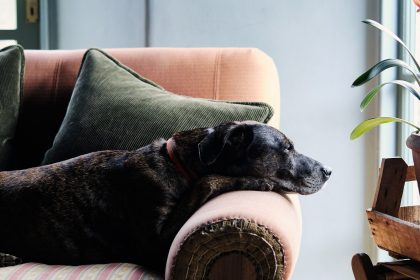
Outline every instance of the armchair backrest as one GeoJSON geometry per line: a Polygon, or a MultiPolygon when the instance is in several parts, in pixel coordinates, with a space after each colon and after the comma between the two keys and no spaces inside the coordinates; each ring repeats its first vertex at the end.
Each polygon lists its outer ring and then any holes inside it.
{"type": "MultiPolygon", "coordinates": [[[[143,76],[156,82],[169,91],[182,95],[219,100],[259,101],[267,102],[274,107],[275,113],[270,124],[278,128],[279,123],[279,110],[280,102],[278,74],[272,59],[258,49],[246,48],[129,48],[125,49],[111,49],[105,50],[118,60],[143,76]]],[[[25,50],[26,62],[24,81],[24,93],[17,131],[18,160],[20,164],[19,168],[34,166],[40,163],[46,150],[50,148],[65,114],[85,50],[25,50]]]]}

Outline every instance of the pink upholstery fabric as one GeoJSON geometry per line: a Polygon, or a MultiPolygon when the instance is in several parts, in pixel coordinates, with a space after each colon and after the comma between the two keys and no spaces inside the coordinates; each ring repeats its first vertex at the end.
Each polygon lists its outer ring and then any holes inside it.
{"type": "Polygon", "coordinates": [[[0,269],[0,280],[55,280],[59,279],[74,280],[81,280],[85,279],[96,280],[130,280],[153,279],[160,279],[160,277],[146,271],[141,267],[137,265],[125,263],[100,264],[94,265],[72,266],[47,265],[36,263],[28,263],[24,264],[0,269]]]}
{"type": "Polygon", "coordinates": [[[169,279],[171,268],[182,243],[195,229],[204,224],[225,219],[241,218],[253,221],[266,227],[275,235],[279,238],[283,246],[285,255],[285,264],[284,279],[289,279],[294,269],[297,259],[300,246],[301,232],[301,216],[299,203],[297,195],[290,195],[282,196],[276,193],[270,192],[244,191],[237,191],[224,194],[217,197],[207,203],[198,210],[184,225],[178,233],[173,242],[168,257],[165,279],[169,279]]]}

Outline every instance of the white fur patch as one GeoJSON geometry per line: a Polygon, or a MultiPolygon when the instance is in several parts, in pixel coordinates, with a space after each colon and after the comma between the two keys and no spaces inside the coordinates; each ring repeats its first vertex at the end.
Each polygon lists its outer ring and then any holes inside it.
{"type": "Polygon", "coordinates": [[[214,132],[215,130],[212,128],[207,128],[207,133],[210,134],[214,132]]]}

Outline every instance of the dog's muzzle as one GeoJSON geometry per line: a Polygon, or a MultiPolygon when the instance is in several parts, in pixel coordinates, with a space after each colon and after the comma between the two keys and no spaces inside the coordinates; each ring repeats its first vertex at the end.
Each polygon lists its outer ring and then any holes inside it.
{"type": "Polygon", "coordinates": [[[328,167],[325,167],[325,166],[321,168],[321,171],[323,175],[326,180],[330,178],[328,177],[330,177],[332,173],[332,169],[328,167]]]}

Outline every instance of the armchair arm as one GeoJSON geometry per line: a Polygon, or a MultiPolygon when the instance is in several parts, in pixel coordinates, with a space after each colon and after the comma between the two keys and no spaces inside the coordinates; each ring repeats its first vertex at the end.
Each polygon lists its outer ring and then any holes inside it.
{"type": "Polygon", "coordinates": [[[198,210],[194,214],[184,225],[177,234],[171,246],[166,265],[165,279],[221,279],[223,275],[227,279],[267,279],[287,279],[291,276],[298,256],[301,234],[301,214],[297,195],[281,195],[271,192],[247,191],[236,191],[223,194],[209,201],[198,210]]]}

